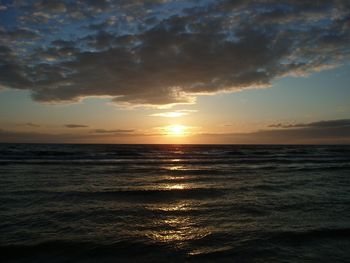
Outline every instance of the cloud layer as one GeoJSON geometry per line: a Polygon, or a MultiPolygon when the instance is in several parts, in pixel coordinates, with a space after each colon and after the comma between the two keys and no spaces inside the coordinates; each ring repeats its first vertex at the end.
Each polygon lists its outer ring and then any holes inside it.
{"type": "MultiPolygon", "coordinates": [[[[343,119],[341,120],[328,120],[291,126],[282,124],[277,128],[257,131],[249,133],[223,133],[219,134],[201,133],[195,133],[195,127],[184,127],[184,131],[186,136],[181,138],[190,138],[191,143],[208,144],[350,144],[350,119],[343,119]]],[[[155,143],[170,142],[162,140],[166,134],[173,133],[170,125],[165,127],[158,127],[154,133],[144,133],[129,129],[116,129],[112,130],[98,129],[88,131],[77,134],[64,133],[58,134],[53,134],[34,132],[25,132],[5,130],[0,129],[0,142],[7,142],[54,143],[146,143],[155,143]]]]}
{"type": "Polygon", "coordinates": [[[198,142],[223,143],[263,144],[350,144],[350,119],[341,119],[339,120],[327,120],[315,122],[299,124],[284,124],[270,125],[273,129],[255,131],[250,133],[222,134],[203,134],[198,137],[198,142]]]}
{"type": "Polygon", "coordinates": [[[86,128],[90,126],[79,124],[67,124],[65,125],[64,126],[64,127],[69,128],[75,129],[76,128],[86,128]]]}
{"type": "Polygon", "coordinates": [[[269,125],[269,127],[276,128],[335,128],[350,127],[350,120],[348,119],[337,119],[339,120],[334,120],[320,121],[308,123],[287,124],[283,124],[281,123],[269,125]]]}
{"type": "Polygon", "coordinates": [[[18,0],[0,8],[0,45],[0,86],[31,91],[33,99],[40,102],[57,103],[77,101],[88,96],[110,96],[113,102],[122,105],[159,105],[194,102],[196,95],[238,90],[254,87],[266,87],[277,77],[288,75],[305,75],[341,64],[350,57],[350,4],[348,0],[320,1],[268,0],[246,1],[210,1],[140,0],[120,1],[107,0],[71,1],[28,1],[18,0]]]}

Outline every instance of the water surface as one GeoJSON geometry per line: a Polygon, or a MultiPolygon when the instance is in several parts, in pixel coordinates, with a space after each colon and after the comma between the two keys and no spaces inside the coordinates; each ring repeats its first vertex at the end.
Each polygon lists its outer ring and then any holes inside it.
{"type": "Polygon", "coordinates": [[[35,145],[1,144],[0,152],[0,260],[8,262],[108,262],[125,261],[148,262],[152,261],[245,262],[350,262],[350,146],[271,146],[157,145],[35,145]]]}

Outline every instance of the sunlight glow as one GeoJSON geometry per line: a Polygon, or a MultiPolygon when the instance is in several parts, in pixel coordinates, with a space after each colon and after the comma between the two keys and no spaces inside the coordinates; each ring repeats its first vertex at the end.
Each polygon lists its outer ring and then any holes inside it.
{"type": "Polygon", "coordinates": [[[184,109],[186,110],[181,110],[166,112],[156,113],[149,115],[152,116],[158,117],[175,118],[185,116],[191,114],[189,113],[194,113],[198,111],[196,110],[188,110],[184,109]]]}
{"type": "Polygon", "coordinates": [[[166,128],[166,132],[168,135],[175,136],[183,136],[187,133],[187,129],[189,129],[185,126],[181,125],[172,125],[167,127],[166,128]]]}
{"type": "Polygon", "coordinates": [[[175,118],[183,116],[189,114],[185,112],[165,112],[163,113],[158,113],[150,115],[151,116],[164,117],[171,118],[175,118]]]}

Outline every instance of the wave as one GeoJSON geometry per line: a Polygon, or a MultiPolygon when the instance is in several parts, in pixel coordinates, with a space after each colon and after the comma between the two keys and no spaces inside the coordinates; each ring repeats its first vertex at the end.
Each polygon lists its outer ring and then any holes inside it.
{"type": "MultiPolygon", "coordinates": [[[[166,261],[173,262],[189,262],[193,261],[198,262],[215,262],[219,261],[230,262],[234,261],[241,262],[253,262],[257,261],[270,262],[289,254],[295,256],[295,244],[299,247],[308,242],[313,241],[322,242],[322,240],[348,240],[350,236],[350,228],[322,228],[302,231],[249,232],[242,231],[237,233],[221,232],[212,233],[201,238],[192,240],[190,247],[185,244],[177,246],[172,243],[163,242],[159,242],[146,238],[140,238],[130,237],[119,240],[110,241],[106,240],[93,240],[87,239],[86,241],[76,240],[48,240],[38,243],[32,243],[5,245],[0,245],[0,259],[4,262],[96,262],[162,262],[166,261]]],[[[346,250],[337,248],[339,253],[344,257],[348,256],[346,250]]],[[[321,258],[322,254],[315,256],[321,258]]]]}
{"type": "Polygon", "coordinates": [[[283,231],[275,233],[270,233],[271,237],[271,241],[282,242],[282,241],[287,242],[306,242],[314,240],[327,239],[349,239],[350,237],[350,228],[321,228],[319,229],[313,229],[305,231],[283,231]]]}
{"type": "Polygon", "coordinates": [[[30,158],[12,159],[7,157],[7,158],[0,159],[0,165],[78,165],[87,165],[91,166],[108,165],[150,165],[158,166],[165,165],[207,165],[215,166],[220,165],[227,165],[231,167],[235,167],[245,165],[263,164],[264,165],[268,164],[272,165],[299,164],[343,164],[350,163],[350,158],[301,158],[280,158],[276,157],[272,158],[256,158],[252,157],[246,158],[211,158],[205,159],[191,158],[175,159],[177,160],[166,158],[127,158],[107,159],[99,158],[101,159],[76,158],[68,158],[40,159],[30,158]]]}
{"type": "MultiPolygon", "coordinates": [[[[291,231],[263,232],[258,233],[252,232],[229,233],[221,232],[209,235],[199,240],[194,241],[194,245],[204,245],[204,248],[195,250],[191,253],[192,258],[199,261],[218,261],[218,259],[230,262],[234,261],[243,262],[255,262],[256,259],[259,262],[276,262],[276,257],[281,251],[282,246],[286,254],[295,255],[295,245],[302,246],[302,244],[313,241],[321,242],[325,240],[329,241],[331,239],[336,242],[350,239],[350,228],[323,228],[304,231],[291,231]],[[208,248],[205,244],[209,244],[221,244],[208,248]],[[288,247],[293,249],[288,251],[288,247]]],[[[347,250],[335,248],[336,252],[334,253],[343,253],[343,256],[348,257],[347,250]]],[[[318,262],[328,262],[332,260],[323,261],[315,260],[318,262]]],[[[317,255],[318,259],[322,259],[322,255],[317,255]]],[[[302,260],[299,262],[303,262],[306,260],[302,260]]],[[[278,256],[280,257],[284,255],[283,254],[278,256]]]]}
{"type": "Polygon", "coordinates": [[[314,171],[312,172],[319,171],[335,171],[348,170],[350,169],[350,165],[333,165],[325,164],[321,166],[313,166],[315,167],[310,166],[302,167],[297,167],[290,169],[292,170],[301,172],[314,171]]]}
{"type": "Polygon", "coordinates": [[[109,244],[98,243],[94,242],[85,242],[61,240],[53,240],[35,244],[23,245],[8,245],[0,246],[0,258],[4,261],[17,261],[19,260],[25,262],[67,262],[115,262],[116,259],[129,262],[134,260],[149,261],[160,261],[171,256],[174,261],[185,257],[185,254],[180,253],[173,248],[164,244],[156,244],[148,242],[134,242],[129,240],[125,241],[121,241],[109,244]]]}
{"type": "Polygon", "coordinates": [[[42,197],[48,197],[58,199],[83,198],[75,200],[98,199],[106,200],[113,199],[125,199],[141,201],[151,201],[149,200],[158,201],[162,201],[172,199],[178,200],[179,199],[195,199],[212,198],[221,196],[225,194],[224,189],[214,188],[191,188],[189,189],[158,189],[146,190],[142,189],[138,190],[127,190],[105,191],[67,191],[63,192],[45,191],[38,190],[26,191],[10,191],[5,194],[10,195],[25,196],[32,195],[42,197]]]}

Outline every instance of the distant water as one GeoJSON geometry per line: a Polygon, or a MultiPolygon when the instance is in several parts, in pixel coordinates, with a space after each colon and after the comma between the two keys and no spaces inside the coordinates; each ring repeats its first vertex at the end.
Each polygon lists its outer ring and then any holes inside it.
{"type": "Polygon", "coordinates": [[[0,256],[1,262],[174,262],[186,261],[205,262],[350,262],[350,146],[213,146],[185,145],[32,145],[1,144],[0,149],[0,256]]]}

